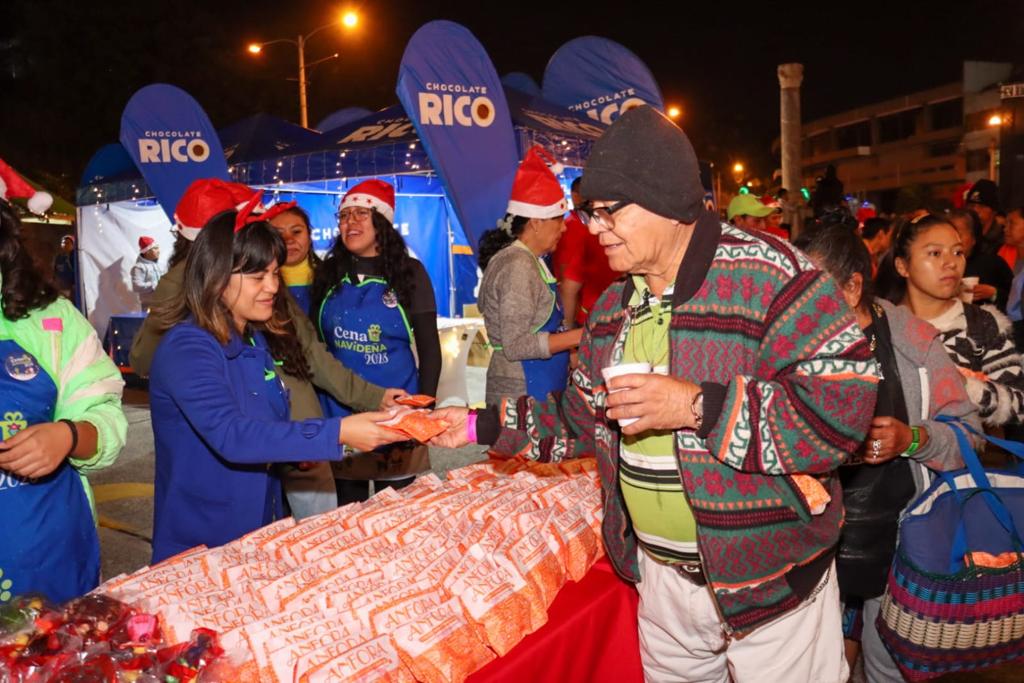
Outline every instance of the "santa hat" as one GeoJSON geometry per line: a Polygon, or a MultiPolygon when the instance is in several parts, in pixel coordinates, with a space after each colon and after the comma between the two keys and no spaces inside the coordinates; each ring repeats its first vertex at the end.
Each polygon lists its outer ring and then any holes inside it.
{"type": "Polygon", "coordinates": [[[395,205],[395,191],[393,186],[386,182],[376,179],[371,179],[360,183],[349,190],[344,197],[339,208],[339,212],[347,207],[359,207],[375,209],[392,223],[394,219],[395,205]]]}
{"type": "Polygon", "coordinates": [[[506,213],[527,218],[546,219],[560,217],[568,211],[568,204],[562,188],[555,175],[563,169],[542,146],[537,145],[528,150],[516,173],[506,213]]]}
{"type": "Polygon", "coordinates": [[[160,246],[155,243],[155,239],[149,236],[141,236],[138,241],[139,251],[140,254],[143,254],[153,248],[160,246]]]}
{"type": "Polygon", "coordinates": [[[36,214],[43,214],[49,209],[53,202],[53,198],[49,193],[42,191],[37,191],[28,183],[12,168],[0,159],[0,198],[7,200],[16,198],[27,199],[27,206],[30,211],[36,214]]]}
{"type": "Polygon", "coordinates": [[[183,194],[176,207],[174,215],[175,223],[174,229],[189,241],[194,241],[207,222],[218,214],[231,210],[241,210],[258,192],[242,184],[223,181],[212,177],[193,181],[183,194]]]}

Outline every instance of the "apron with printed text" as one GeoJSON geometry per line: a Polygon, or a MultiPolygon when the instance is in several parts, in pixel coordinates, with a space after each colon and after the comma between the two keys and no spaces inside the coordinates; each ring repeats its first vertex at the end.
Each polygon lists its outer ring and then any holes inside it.
{"type": "MultiPolygon", "coordinates": [[[[318,320],[322,337],[335,358],[363,379],[382,387],[402,388],[412,395],[419,391],[418,369],[412,347],[412,334],[404,309],[386,280],[368,276],[356,285],[346,275],[339,286],[330,291],[322,304],[318,320]]],[[[384,479],[419,473],[429,467],[425,446],[411,447],[386,447],[374,452],[346,458],[333,468],[337,477],[349,479],[384,479]]],[[[351,415],[352,411],[329,396],[324,396],[324,416],[330,417],[351,415]]]]}
{"type": "MultiPolygon", "coordinates": [[[[61,603],[84,594],[99,584],[99,542],[91,508],[78,473],[65,458],[54,472],[44,477],[28,480],[0,468],[0,519],[3,525],[0,549],[0,603],[8,602],[12,596],[33,592],[41,593],[54,602],[61,603]]],[[[55,383],[34,357],[13,340],[4,338],[3,327],[0,322],[0,425],[4,441],[32,425],[52,422],[58,393],[55,383]]]]}

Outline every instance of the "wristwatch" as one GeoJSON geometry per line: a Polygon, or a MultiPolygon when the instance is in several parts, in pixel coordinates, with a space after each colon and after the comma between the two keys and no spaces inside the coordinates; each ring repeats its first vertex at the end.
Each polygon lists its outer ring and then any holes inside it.
{"type": "Polygon", "coordinates": [[[699,391],[694,397],[691,404],[691,411],[694,419],[695,427],[694,426],[695,431],[699,431],[702,426],[704,412],[703,407],[703,392],[699,391]]]}

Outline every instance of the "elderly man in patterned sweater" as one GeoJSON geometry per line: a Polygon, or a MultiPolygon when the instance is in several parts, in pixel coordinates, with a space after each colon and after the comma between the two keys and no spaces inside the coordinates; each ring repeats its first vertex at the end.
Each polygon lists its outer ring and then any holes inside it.
{"type": "Polygon", "coordinates": [[[596,454],[603,488],[605,549],[620,576],[638,585],[641,655],[647,679],[654,681],[845,682],[847,676],[833,557],[844,515],[836,469],[863,441],[873,413],[878,371],[869,348],[830,278],[784,241],[721,223],[704,205],[697,160],[686,134],[652,108],[628,110],[596,143],[583,173],[583,196],[593,200],[587,225],[604,247],[612,269],[629,274],[606,290],[588,319],[577,366],[565,391],[542,402],[525,397],[480,411],[441,410],[453,425],[436,443],[456,446],[472,440],[493,445],[496,451],[548,461],[596,454]],[[623,375],[604,383],[601,369],[627,362],[649,362],[653,373],[623,375]]]}

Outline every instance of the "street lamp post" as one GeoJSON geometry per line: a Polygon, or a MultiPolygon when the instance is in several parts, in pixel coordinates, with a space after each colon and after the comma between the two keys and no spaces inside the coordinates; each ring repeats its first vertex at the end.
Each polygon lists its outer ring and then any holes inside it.
{"type": "Polygon", "coordinates": [[[994,182],[998,182],[997,177],[997,141],[1001,135],[1001,128],[1004,122],[1004,117],[997,113],[992,115],[987,121],[988,127],[996,129],[995,137],[990,138],[989,149],[989,171],[988,178],[994,182]]]}
{"type": "Polygon", "coordinates": [[[341,24],[348,28],[353,28],[358,22],[358,16],[353,12],[348,12],[339,21],[328,23],[317,28],[305,35],[298,35],[296,39],[284,38],[276,39],[259,43],[253,43],[248,46],[248,50],[251,54],[259,55],[264,47],[279,43],[289,43],[296,46],[298,61],[298,76],[300,115],[300,123],[304,128],[308,128],[307,81],[307,71],[318,64],[339,57],[337,52],[307,64],[305,58],[305,47],[308,41],[316,34],[325,29],[341,24]]]}

